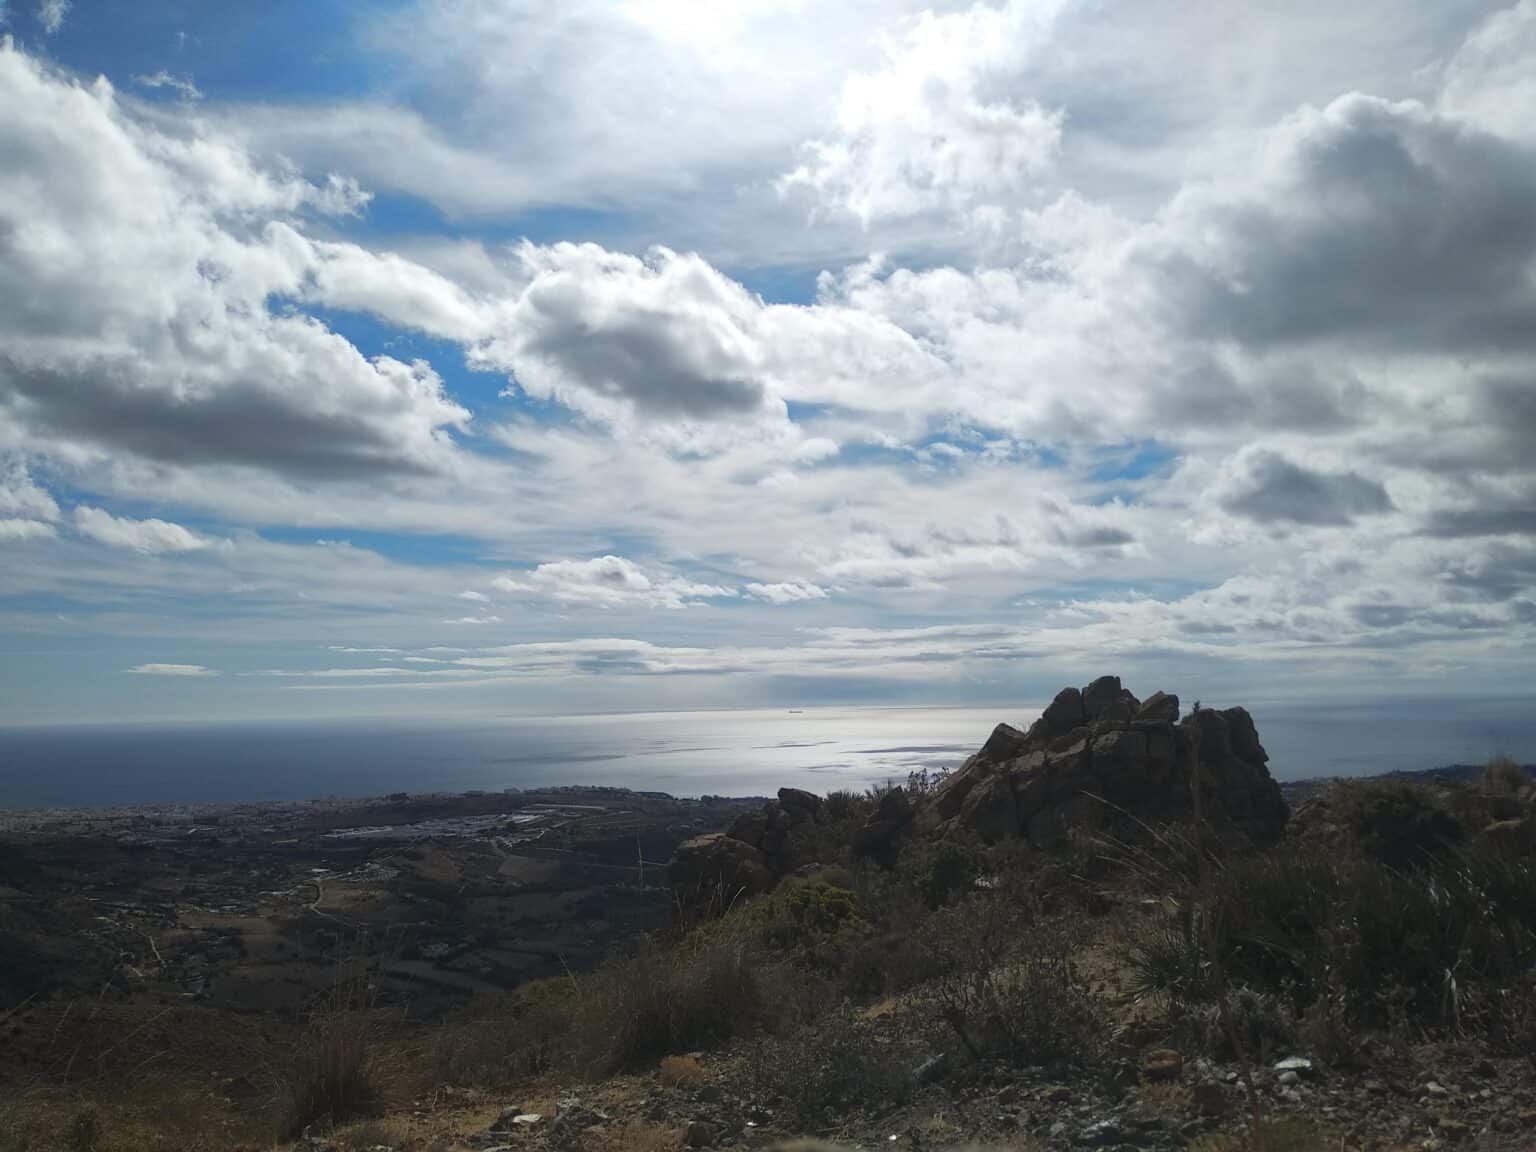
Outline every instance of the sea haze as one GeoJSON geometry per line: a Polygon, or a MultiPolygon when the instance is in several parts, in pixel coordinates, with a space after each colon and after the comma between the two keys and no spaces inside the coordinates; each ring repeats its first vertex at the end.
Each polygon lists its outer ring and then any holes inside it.
{"type": "MultiPolygon", "coordinates": [[[[575,784],[613,785],[682,794],[766,795],[787,784],[822,792],[906,777],[910,770],[958,766],[999,720],[1026,726],[1039,712],[1034,708],[816,708],[631,714],[458,721],[358,721],[227,726],[27,728],[0,729],[0,808],[237,802],[575,784]]],[[[1525,760],[1536,758],[1536,707],[1529,699],[1455,702],[1407,701],[1324,707],[1283,704],[1251,707],[1277,778],[1354,775],[1482,761],[1501,751],[1525,760]]]]}

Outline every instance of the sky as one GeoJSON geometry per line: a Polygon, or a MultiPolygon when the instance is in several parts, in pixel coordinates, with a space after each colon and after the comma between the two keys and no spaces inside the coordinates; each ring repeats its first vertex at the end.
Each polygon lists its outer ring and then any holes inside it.
{"type": "Polygon", "coordinates": [[[1536,2],[1037,0],[922,6],[897,0],[276,0],[262,5],[6,0],[0,32],[0,724],[506,714],[751,706],[1036,701],[1104,672],[1214,702],[1529,697],[1536,636],[1536,2]]]}

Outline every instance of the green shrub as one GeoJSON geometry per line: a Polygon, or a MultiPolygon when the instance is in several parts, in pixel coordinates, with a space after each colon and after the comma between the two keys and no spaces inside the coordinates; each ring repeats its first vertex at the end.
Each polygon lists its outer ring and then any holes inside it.
{"type": "Polygon", "coordinates": [[[818,878],[790,878],[770,894],[752,903],[740,913],[751,926],[763,944],[796,963],[824,972],[834,972],[843,969],[850,954],[870,932],[870,926],[860,913],[854,892],[818,878]]]}

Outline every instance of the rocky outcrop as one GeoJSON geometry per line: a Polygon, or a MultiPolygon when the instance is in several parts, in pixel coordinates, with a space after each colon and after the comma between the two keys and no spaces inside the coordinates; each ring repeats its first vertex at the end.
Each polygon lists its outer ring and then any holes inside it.
{"type": "Polygon", "coordinates": [[[723,906],[740,895],[753,895],[769,890],[780,877],[814,859],[817,842],[812,830],[825,821],[824,800],[810,792],[792,788],[780,788],[777,799],[737,817],[725,832],[697,837],[679,845],[669,866],[669,884],[682,902],[689,905],[718,902],[723,906]]]}
{"type": "Polygon", "coordinates": [[[1255,842],[1272,842],[1283,832],[1287,811],[1250,715],[1243,708],[1201,709],[1180,721],[1178,697],[1160,691],[1141,702],[1113,676],[1102,677],[1083,688],[1064,688],[1025,733],[1000,724],[985,744],[924,801],[916,822],[928,834],[973,836],[987,843],[1021,837],[1045,848],[1062,841],[1074,827],[1102,827],[1124,818],[1150,822],[1188,818],[1193,804],[1189,773],[1198,756],[1202,817],[1218,830],[1235,832],[1255,842]]]}
{"type": "Polygon", "coordinates": [[[1046,849],[1060,844],[1077,829],[1189,819],[1192,810],[1191,767],[1198,760],[1202,817],[1213,830],[1263,844],[1279,838],[1289,815],[1251,717],[1244,708],[1200,709],[1181,720],[1178,697],[1158,691],[1141,702],[1114,677],[1105,675],[1083,688],[1064,688],[1026,732],[1000,723],[977,752],[930,793],[916,800],[899,787],[880,792],[873,810],[853,832],[831,829],[822,798],[798,789],[780,789],[777,800],[737,817],[725,833],[696,838],[680,846],[671,867],[671,884],[682,901],[731,899],[763,892],[796,868],[848,852],[891,865],[910,835],[974,838],[988,844],[1021,839],[1046,849]]]}

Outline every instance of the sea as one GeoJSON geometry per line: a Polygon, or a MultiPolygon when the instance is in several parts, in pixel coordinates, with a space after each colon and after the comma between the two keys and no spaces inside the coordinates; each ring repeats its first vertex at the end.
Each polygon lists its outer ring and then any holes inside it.
{"type": "MultiPolygon", "coordinates": [[[[1026,727],[1040,708],[823,707],[457,720],[367,720],[229,725],[157,725],[0,728],[0,809],[289,801],[408,792],[492,791],[564,784],[611,785],[678,795],[769,795],[786,785],[822,792],[906,779],[911,772],[955,767],[982,743],[999,720],[1026,727]]],[[[1405,700],[1351,704],[1249,704],[1277,779],[1362,775],[1483,762],[1498,753],[1536,761],[1536,699],[1457,701],[1405,700]]]]}

